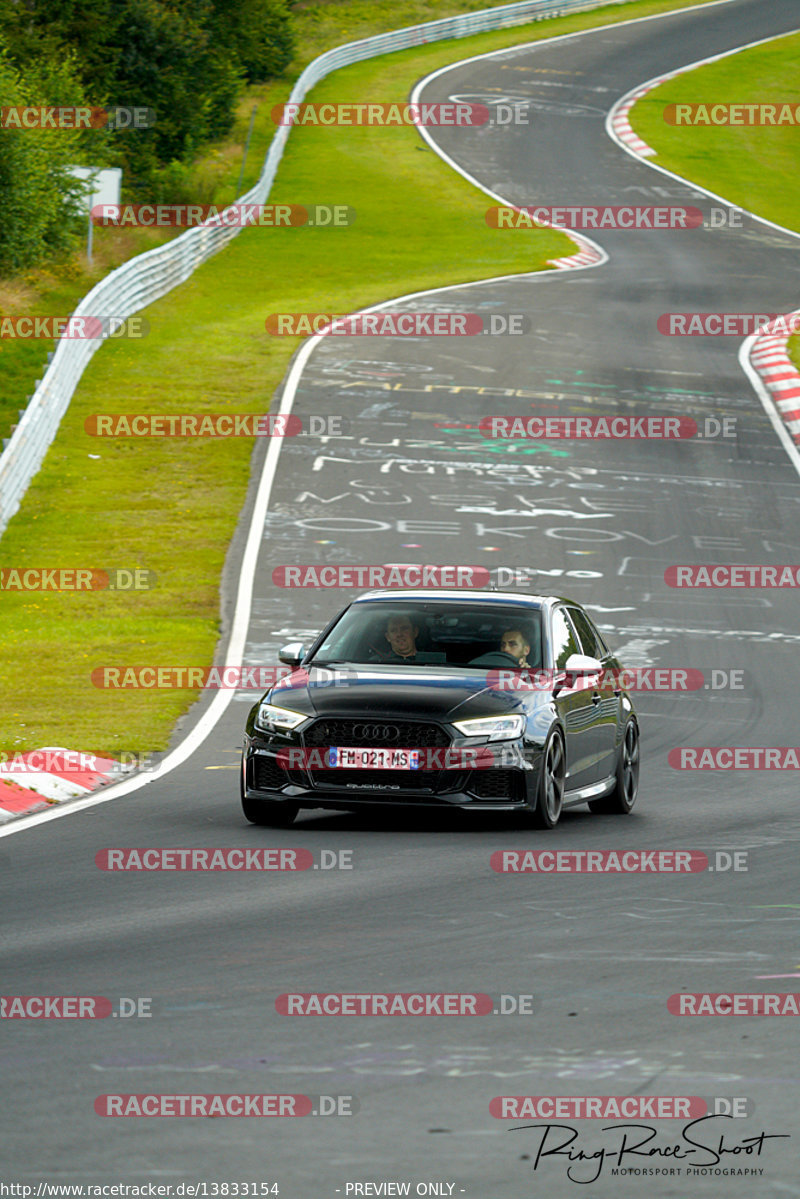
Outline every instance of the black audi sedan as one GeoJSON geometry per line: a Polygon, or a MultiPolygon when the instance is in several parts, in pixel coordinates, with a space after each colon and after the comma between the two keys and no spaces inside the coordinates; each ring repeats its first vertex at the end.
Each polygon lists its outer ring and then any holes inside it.
{"type": "Polygon", "coordinates": [[[563,808],[586,804],[595,812],[627,814],[635,805],[639,775],[639,725],[630,696],[621,682],[621,666],[581,605],[565,598],[498,592],[387,590],[364,593],[342,610],[308,648],[298,642],[283,646],[278,658],[293,671],[268,690],[248,714],[242,755],[241,794],[244,816],[255,825],[289,826],[301,808],[354,810],[371,803],[524,812],[537,827],[554,828],[563,808]]]}

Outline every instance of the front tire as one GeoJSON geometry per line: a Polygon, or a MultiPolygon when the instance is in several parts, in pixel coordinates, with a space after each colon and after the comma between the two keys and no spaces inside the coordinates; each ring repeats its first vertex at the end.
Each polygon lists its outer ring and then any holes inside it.
{"type": "Polygon", "coordinates": [[[555,827],[561,815],[563,800],[566,766],[564,741],[560,730],[556,728],[549,733],[543,752],[536,807],[531,816],[534,827],[548,829],[555,827]]]}
{"type": "Polygon", "coordinates": [[[640,758],[640,739],[638,725],[635,719],[631,718],[627,722],[619,752],[614,790],[607,796],[590,802],[588,806],[592,812],[603,814],[628,814],[633,809],[638,793],[640,758]]]}

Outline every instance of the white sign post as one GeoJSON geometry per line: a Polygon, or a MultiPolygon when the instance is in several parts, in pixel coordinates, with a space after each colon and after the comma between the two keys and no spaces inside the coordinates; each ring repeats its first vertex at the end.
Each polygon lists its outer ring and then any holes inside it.
{"type": "Polygon", "coordinates": [[[93,235],[93,226],[91,211],[94,206],[102,204],[118,205],[120,200],[122,168],[100,168],[73,166],[68,169],[74,177],[91,184],[92,190],[87,190],[79,203],[80,210],[85,210],[88,215],[87,255],[89,267],[92,263],[93,235]]]}

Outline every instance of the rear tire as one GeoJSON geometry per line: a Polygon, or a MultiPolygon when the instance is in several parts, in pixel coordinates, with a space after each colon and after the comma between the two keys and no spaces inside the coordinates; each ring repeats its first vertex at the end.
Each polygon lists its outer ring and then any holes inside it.
{"type": "Polygon", "coordinates": [[[549,734],[543,751],[536,807],[530,817],[535,828],[550,829],[557,825],[562,809],[566,766],[564,742],[562,734],[556,727],[549,734]]]}
{"type": "Polygon", "coordinates": [[[638,793],[640,758],[640,739],[638,725],[635,719],[631,718],[627,723],[619,751],[614,789],[609,795],[590,802],[588,806],[592,812],[602,814],[628,814],[633,809],[638,793]]]}

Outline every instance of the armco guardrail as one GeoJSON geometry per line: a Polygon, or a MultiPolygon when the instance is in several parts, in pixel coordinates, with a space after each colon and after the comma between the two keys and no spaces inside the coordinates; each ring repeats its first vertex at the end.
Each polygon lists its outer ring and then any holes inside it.
{"type": "MultiPolygon", "coordinates": [[[[6,528],[53,440],[86,365],[102,343],[101,339],[60,339],[47,370],[0,457],[0,534],[6,528]]],[[[124,319],[163,296],[193,273],[196,267],[225,246],[240,231],[236,226],[195,227],[164,245],[136,257],[110,273],[82,299],[73,315],[112,316],[124,319]]],[[[526,0],[522,2],[437,20],[342,45],[319,56],[302,72],[292,91],[289,102],[300,103],[315,84],[340,67],[375,56],[440,40],[453,39],[600,6],[610,0],[526,0]]],[[[292,125],[278,126],[256,185],[235,203],[265,204],[292,125]]],[[[623,4],[630,0],[611,0],[623,4]]]]}

